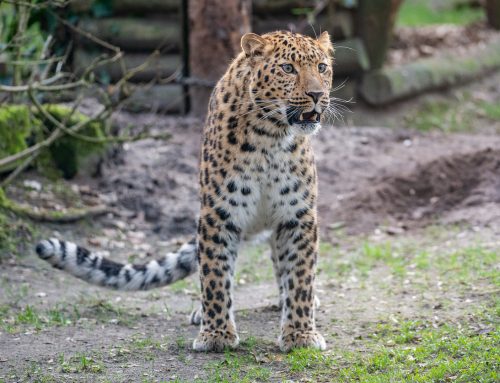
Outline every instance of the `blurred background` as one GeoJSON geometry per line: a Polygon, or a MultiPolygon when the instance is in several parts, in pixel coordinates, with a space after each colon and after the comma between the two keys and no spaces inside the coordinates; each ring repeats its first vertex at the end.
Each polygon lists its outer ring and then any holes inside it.
{"type": "Polygon", "coordinates": [[[0,0],[0,381],[188,381],[241,382],[290,380],[360,382],[498,381],[498,291],[500,239],[500,0],[0,0]],[[240,52],[240,37],[247,32],[264,33],[282,29],[314,36],[328,30],[335,46],[334,85],[331,96],[336,115],[313,140],[319,175],[319,213],[322,237],[317,291],[323,303],[317,318],[332,349],[323,355],[308,352],[279,356],[273,346],[277,314],[270,308],[277,298],[267,248],[258,242],[244,246],[235,277],[244,342],[243,351],[216,357],[189,353],[189,341],[197,330],[183,325],[199,290],[195,276],[161,291],[125,295],[88,286],[48,267],[32,255],[33,242],[48,236],[64,237],[124,261],[143,262],[172,249],[195,232],[198,209],[198,161],[201,132],[210,92],[232,58],[240,52]],[[110,334],[96,341],[97,332],[110,334]]]}

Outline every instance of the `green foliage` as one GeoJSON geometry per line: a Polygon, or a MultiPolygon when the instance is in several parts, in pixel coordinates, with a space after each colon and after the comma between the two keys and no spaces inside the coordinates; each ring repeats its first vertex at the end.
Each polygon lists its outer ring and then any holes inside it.
{"type": "MultiPolygon", "coordinates": [[[[24,105],[5,105],[0,108],[0,158],[22,151],[30,145],[43,140],[55,129],[55,125],[35,109],[24,105]]],[[[93,143],[69,136],[64,136],[49,147],[40,157],[37,163],[38,167],[51,175],[54,168],[58,169],[65,178],[71,178],[76,175],[82,160],[89,155],[102,149],[103,144],[93,143]]],[[[46,110],[53,118],[69,127],[86,120],[88,117],[78,112],[74,112],[68,107],[57,105],[45,105],[46,110]]],[[[80,134],[93,138],[103,138],[103,124],[99,122],[92,122],[80,131],[80,134]]]]}
{"type": "Polygon", "coordinates": [[[412,27],[436,24],[454,24],[463,25],[484,19],[484,10],[480,7],[469,7],[465,5],[458,6],[456,1],[444,1],[438,2],[431,0],[404,0],[399,12],[397,22],[398,26],[408,26],[412,27]]]}
{"type": "MultiPolygon", "coordinates": [[[[43,48],[46,34],[41,30],[41,23],[45,18],[45,12],[39,11],[29,15],[26,31],[23,34],[19,39],[20,57],[21,60],[36,60],[40,58],[43,48]]],[[[0,53],[4,53],[7,57],[9,61],[18,59],[16,46],[12,43],[16,35],[19,23],[21,18],[18,7],[8,3],[0,3],[0,53]]],[[[0,72],[0,80],[4,77],[10,77],[13,73],[14,64],[7,67],[7,73],[0,72]]],[[[29,75],[30,70],[29,66],[24,65],[21,69],[23,76],[29,75]]]]}

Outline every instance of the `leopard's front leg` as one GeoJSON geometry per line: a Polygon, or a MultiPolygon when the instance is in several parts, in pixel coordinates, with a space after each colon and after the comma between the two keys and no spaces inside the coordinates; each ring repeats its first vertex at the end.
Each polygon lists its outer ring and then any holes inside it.
{"type": "Polygon", "coordinates": [[[304,209],[292,219],[280,223],[274,233],[273,239],[277,254],[278,266],[280,270],[281,280],[284,291],[284,303],[282,307],[281,332],[279,339],[279,345],[281,350],[286,352],[297,347],[312,347],[322,350],[326,348],[325,339],[316,329],[315,322],[315,297],[314,284],[316,264],[318,249],[318,232],[315,211],[304,209]]]}
{"type": "Polygon", "coordinates": [[[193,349],[197,351],[211,351],[222,352],[226,347],[235,348],[238,344],[239,340],[234,319],[232,293],[234,263],[236,259],[239,236],[239,231],[236,226],[229,221],[221,223],[215,223],[216,212],[203,211],[200,218],[198,239],[199,247],[199,270],[201,283],[202,303],[202,317],[200,331],[193,343],[193,349]]]}

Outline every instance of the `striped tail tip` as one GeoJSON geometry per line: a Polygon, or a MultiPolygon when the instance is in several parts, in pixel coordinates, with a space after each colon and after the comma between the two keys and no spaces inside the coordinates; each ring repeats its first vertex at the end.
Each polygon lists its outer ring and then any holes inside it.
{"type": "Polygon", "coordinates": [[[35,248],[36,252],[41,259],[45,259],[45,260],[53,256],[55,252],[55,248],[53,244],[50,240],[43,240],[38,243],[35,248]]]}

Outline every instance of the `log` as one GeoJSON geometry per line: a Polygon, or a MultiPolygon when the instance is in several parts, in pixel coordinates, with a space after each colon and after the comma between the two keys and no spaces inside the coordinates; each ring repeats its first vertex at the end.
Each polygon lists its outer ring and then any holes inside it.
{"type": "Polygon", "coordinates": [[[451,53],[438,57],[423,59],[400,67],[388,68],[367,73],[363,77],[360,92],[363,98],[369,103],[375,105],[380,105],[419,94],[425,91],[446,88],[450,86],[464,83],[473,80],[494,70],[500,69],[500,40],[498,38],[483,47],[472,50],[463,57],[457,58],[455,54],[451,53]]]}
{"type": "Polygon", "coordinates": [[[496,29],[500,30],[500,0],[487,0],[486,5],[486,10],[488,22],[490,26],[496,29]]]}
{"type": "Polygon", "coordinates": [[[124,109],[128,111],[136,113],[149,112],[174,113],[185,113],[185,94],[182,85],[175,85],[169,84],[167,85],[156,85],[136,90],[133,94],[124,104],[124,109]]]}
{"type": "MultiPolygon", "coordinates": [[[[167,77],[171,75],[182,67],[182,59],[180,54],[171,54],[169,55],[161,55],[151,60],[149,67],[132,77],[130,81],[137,82],[148,82],[154,79],[163,78],[167,77]]],[[[75,72],[80,72],[88,68],[95,58],[99,56],[99,51],[90,52],[81,48],[77,48],[74,53],[73,63],[75,72]]],[[[104,74],[113,82],[119,80],[125,74],[119,62],[115,62],[99,68],[96,71],[97,74],[104,74]]],[[[125,69],[128,70],[137,67],[147,61],[150,55],[145,53],[125,53],[123,60],[125,65],[125,69]]]]}
{"type": "MultiPolygon", "coordinates": [[[[241,50],[240,42],[242,35],[250,31],[251,0],[197,0],[189,2],[189,23],[190,27],[189,42],[190,47],[189,62],[189,76],[205,81],[217,81],[226,70],[229,63],[241,50]]],[[[191,86],[190,90],[192,114],[200,116],[205,115],[211,90],[207,87],[191,86]]]]}
{"type": "Polygon", "coordinates": [[[253,0],[253,13],[259,15],[282,14],[291,14],[291,10],[294,8],[309,8],[313,9],[316,5],[317,1],[313,0],[253,0]]]}
{"type": "MultiPolygon", "coordinates": [[[[111,0],[109,6],[113,14],[134,14],[134,16],[141,14],[147,14],[170,13],[180,11],[182,0],[149,0],[145,1],[131,0],[111,0]]],[[[71,10],[78,13],[87,13],[91,12],[93,3],[95,3],[95,0],[75,0],[70,2],[71,10]]]]}
{"type": "MultiPolygon", "coordinates": [[[[304,32],[314,37],[314,31],[328,31],[333,36],[334,41],[354,36],[354,21],[350,12],[344,11],[335,12],[333,17],[323,14],[317,17],[313,26],[315,29],[309,28],[304,32]]],[[[290,16],[288,17],[273,17],[269,18],[257,17],[254,18],[252,28],[255,33],[261,34],[278,30],[293,30],[300,24],[300,20],[296,17],[290,16]]]]}
{"type": "Polygon", "coordinates": [[[402,0],[366,0],[359,1],[356,24],[358,35],[364,42],[367,49],[368,55],[372,69],[376,69],[381,68],[385,60],[387,51],[389,47],[396,16],[402,0]]]}
{"type": "Polygon", "coordinates": [[[334,75],[342,76],[359,74],[369,69],[369,59],[363,41],[358,38],[350,39],[340,41],[334,44],[335,49],[334,56],[334,75]]]}
{"type": "MultiPolygon", "coordinates": [[[[117,18],[95,19],[82,19],[79,24],[79,27],[97,37],[121,48],[128,51],[150,51],[162,48],[162,52],[176,52],[180,50],[181,44],[181,26],[179,21],[174,19],[156,20],[146,20],[139,18],[133,18],[115,17],[117,18]]],[[[78,41],[86,45],[94,45],[94,42],[81,36],[77,36],[78,41]]]]}

